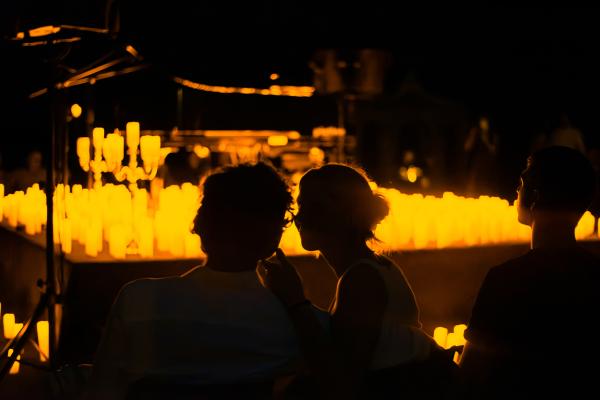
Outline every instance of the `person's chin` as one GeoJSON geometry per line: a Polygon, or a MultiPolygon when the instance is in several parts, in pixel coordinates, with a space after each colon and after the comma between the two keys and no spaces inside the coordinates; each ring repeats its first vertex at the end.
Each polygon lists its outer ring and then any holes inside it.
{"type": "Polygon", "coordinates": [[[531,226],[531,219],[530,215],[526,212],[518,211],[517,219],[519,223],[523,224],[524,225],[531,226]]]}

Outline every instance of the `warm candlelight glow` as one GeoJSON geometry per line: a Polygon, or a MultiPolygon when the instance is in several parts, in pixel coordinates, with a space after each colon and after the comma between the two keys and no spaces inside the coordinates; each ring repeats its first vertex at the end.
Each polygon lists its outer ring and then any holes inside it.
{"type": "Polygon", "coordinates": [[[440,346],[444,348],[446,348],[447,339],[448,333],[448,329],[444,327],[437,327],[434,329],[434,333],[433,337],[436,343],[440,346]]]}
{"type": "MultiPolygon", "coordinates": [[[[151,195],[145,190],[110,184],[84,190],[79,184],[72,187],[58,185],[55,192],[55,243],[60,243],[65,253],[70,253],[73,240],[83,245],[87,255],[94,257],[102,251],[104,240],[109,246],[109,253],[124,257],[123,253],[135,253],[150,259],[157,251],[167,252],[176,257],[195,257],[192,242],[190,227],[196,213],[201,194],[198,186],[187,184],[158,189],[151,195]],[[111,229],[115,226],[120,226],[113,235],[111,251],[111,229]]],[[[475,246],[506,243],[524,243],[530,240],[530,228],[518,223],[516,206],[498,197],[481,196],[477,198],[467,198],[448,192],[439,197],[402,193],[395,189],[379,188],[373,183],[372,188],[387,199],[391,212],[376,228],[375,234],[379,241],[371,244],[378,251],[390,251],[475,246]]],[[[46,222],[45,193],[35,184],[25,192],[20,191],[0,198],[3,216],[10,227],[23,226],[28,235],[40,234],[46,222]]],[[[289,255],[310,254],[302,248],[297,228],[292,223],[283,233],[280,247],[289,255]]],[[[597,239],[594,235],[595,216],[586,211],[576,228],[577,240],[597,239]]],[[[146,158],[157,156],[159,137],[142,136],[146,158]]]]}
{"type": "Polygon", "coordinates": [[[193,148],[194,153],[200,158],[208,158],[210,155],[210,150],[208,147],[199,145],[195,145],[193,148]]]}
{"type": "Polygon", "coordinates": [[[128,239],[126,230],[124,226],[120,225],[115,225],[110,228],[109,235],[109,252],[112,257],[119,259],[124,259],[126,256],[126,251],[128,239]]]}
{"type": "Polygon", "coordinates": [[[84,169],[89,167],[88,166],[90,158],[90,141],[89,137],[81,137],[77,139],[77,155],[80,161],[80,165],[84,166],[85,165],[84,169]]]}
{"type": "Polygon", "coordinates": [[[464,346],[466,342],[466,340],[464,336],[464,334],[467,328],[467,324],[460,324],[454,326],[454,330],[456,343],[457,346],[464,346]]]}
{"type": "Polygon", "coordinates": [[[38,345],[41,351],[40,356],[40,361],[45,361],[49,355],[50,350],[49,341],[49,321],[38,321],[36,327],[37,329],[38,345]]]}
{"type": "Polygon", "coordinates": [[[130,148],[137,148],[140,140],[140,122],[128,122],[126,125],[126,130],[127,146],[130,148]]]}
{"type": "Polygon", "coordinates": [[[98,127],[93,130],[93,144],[94,148],[93,159],[90,159],[89,148],[89,139],[80,137],[77,141],[77,153],[80,165],[85,172],[91,170],[94,174],[94,188],[99,189],[102,185],[102,172],[111,172],[119,183],[127,179],[131,191],[137,190],[137,181],[141,179],[148,180],[154,179],[158,170],[161,154],[161,145],[160,136],[145,136],[140,139],[140,122],[129,122],[126,126],[126,140],[117,129],[104,137],[104,129],[98,127]],[[129,161],[128,166],[122,166],[125,154],[125,144],[127,142],[129,161]],[[137,162],[138,146],[144,163],[143,168],[139,167],[137,162]]]}
{"type": "Polygon", "coordinates": [[[70,107],[70,111],[73,118],[78,118],[80,117],[82,113],[82,109],[80,105],[76,103],[75,103],[70,107]]]}
{"type": "MultiPolygon", "coordinates": [[[[19,373],[20,367],[20,363],[17,361],[15,361],[11,367],[11,368],[9,371],[9,375],[14,375],[19,373]]],[[[8,357],[12,356],[13,352],[13,349],[9,349],[8,352],[8,357]]],[[[20,360],[22,356],[18,355],[16,359],[16,360],[20,360]]]]}
{"type": "Polygon", "coordinates": [[[453,332],[449,332],[446,338],[446,343],[445,348],[448,349],[454,346],[457,346],[457,342],[458,342],[457,338],[457,334],[453,332]]]}
{"type": "Polygon", "coordinates": [[[272,135],[274,136],[269,136],[267,141],[269,145],[274,147],[279,146],[283,146],[287,145],[288,141],[288,137],[284,135],[272,135]]]}
{"type": "Polygon", "coordinates": [[[95,127],[92,132],[93,144],[97,151],[101,151],[104,139],[104,128],[99,127],[95,127]]]}
{"type": "MultiPolygon", "coordinates": [[[[467,328],[467,324],[459,324],[454,326],[453,332],[448,332],[448,329],[445,327],[436,327],[434,330],[434,339],[438,345],[445,349],[449,349],[456,346],[458,347],[466,345],[466,340],[464,334],[467,328]]],[[[453,361],[458,364],[460,361],[461,354],[457,351],[455,351],[453,357],[453,361]]]]}
{"type": "Polygon", "coordinates": [[[416,182],[416,181],[418,177],[418,170],[416,167],[412,166],[408,167],[406,172],[407,178],[407,180],[412,183],[416,182]]]}
{"type": "Polygon", "coordinates": [[[11,313],[7,313],[3,315],[3,334],[4,338],[9,339],[14,338],[13,334],[15,327],[15,315],[11,313]]]}

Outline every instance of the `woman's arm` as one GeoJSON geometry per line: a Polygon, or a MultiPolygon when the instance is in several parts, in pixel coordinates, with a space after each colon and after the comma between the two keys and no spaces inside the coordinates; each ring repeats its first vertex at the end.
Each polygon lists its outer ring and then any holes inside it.
{"type": "Polygon", "coordinates": [[[323,328],[311,308],[305,301],[301,281],[293,266],[287,260],[281,251],[277,251],[280,264],[264,263],[263,268],[259,268],[259,274],[264,285],[272,290],[285,304],[297,332],[302,352],[309,367],[322,391],[324,398],[354,398],[362,386],[364,374],[368,368],[379,336],[383,313],[387,301],[384,283],[375,271],[370,266],[357,266],[341,280],[338,286],[337,298],[332,319],[332,335],[328,334],[323,328]]]}

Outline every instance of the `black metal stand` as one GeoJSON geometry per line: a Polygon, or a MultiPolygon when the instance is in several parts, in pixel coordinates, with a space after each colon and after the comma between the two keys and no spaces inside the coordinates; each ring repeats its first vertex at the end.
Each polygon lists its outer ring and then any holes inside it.
{"type": "MultiPolygon", "coordinates": [[[[0,354],[0,383],[8,373],[34,332],[34,328],[46,311],[49,327],[49,352],[47,356],[50,370],[54,371],[58,368],[57,349],[60,324],[57,317],[57,309],[60,305],[60,295],[61,289],[58,284],[55,264],[54,223],[53,198],[57,171],[63,184],[67,184],[67,177],[62,171],[68,160],[66,153],[67,149],[65,123],[67,115],[66,105],[61,98],[62,90],[77,85],[93,83],[100,79],[110,78],[137,71],[149,65],[129,66],[117,71],[106,71],[122,62],[142,59],[132,46],[122,47],[128,54],[114,60],[76,72],[64,81],[59,75],[59,59],[53,59],[50,66],[51,72],[50,84],[45,88],[30,95],[30,99],[47,93],[50,97],[51,133],[49,140],[49,156],[45,189],[47,214],[46,235],[46,279],[37,283],[43,290],[39,302],[19,333],[5,345],[0,354]],[[9,350],[13,351],[9,357],[9,350]]],[[[50,34],[40,39],[36,37],[33,42],[30,38],[17,37],[10,40],[17,41],[24,40],[22,46],[47,46],[51,49],[57,45],[64,45],[79,41],[82,37],[56,36],[57,32],[49,30],[50,34]]],[[[60,26],[61,30],[81,36],[88,35],[109,35],[109,30],[71,26],[60,26]]],[[[25,365],[48,369],[30,362],[22,362],[25,365]]]]}
{"type": "Polygon", "coordinates": [[[47,356],[50,369],[54,370],[56,366],[56,349],[58,328],[56,311],[59,295],[56,280],[56,272],[55,268],[53,203],[55,180],[55,173],[57,162],[57,151],[56,147],[57,141],[64,142],[57,139],[61,132],[59,127],[61,116],[59,103],[57,99],[58,94],[52,83],[56,81],[58,73],[58,64],[60,60],[55,58],[50,63],[51,84],[49,85],[51,130],[48,146],[49,150],[49,155],[45,189],[47,217],[46,230],[46,281],[38,281],[38,285],[42,288],[42,295],[30,319],[25,322],[23,327],[17,335],[5,345],[0,354],[0,360],[6,360],[0,370],[0,382],[9,372],[12,366],[31,337],[37,324],[46,312],[49,326],[49,352],[47,356]],[[11,356],[7,354],[12,350],[11,356]]]}

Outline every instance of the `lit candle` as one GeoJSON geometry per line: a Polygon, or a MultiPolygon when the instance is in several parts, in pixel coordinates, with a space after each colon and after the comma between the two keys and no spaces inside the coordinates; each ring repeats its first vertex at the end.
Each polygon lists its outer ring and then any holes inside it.
{"type": "Polygon", "coordinates": [[[446,339],[446,344],[445,348],[448,349],[452,347],[457,345],[457,335],[453,332],[449,332],[446,339]]]}
{"type": "Polygon", "coordinates": [[[49,321],[38,321],[36,325],[38,338],[38,345],[40,349],[40,360],[45,361],[49,355],[49,321]]]}
{"type": "Polygon", "coordinates": [[[81,137],[77,139],[77,155],[81,164],[81,162],[89,161],[90,157],[90,141],[89,137],[81,137]]]}
{"type": "Polygon", "coordinates": [[[185,257],[191,258],[192,257],[196,257],[201,254],[200,243],[200,237],[196,234],[188,233],[185,237],[185,257]]]}
{"type": "Polygon", "coordinates": [[[140,239],[139,246],[139,253],[141,257],[152,257],[154,253],[154,233],[152,227],[152,221],[148,218],[143,218],[139,223],[139,235],[140,239]]]}
{"type": "Polygon", "coordinates": [[[158,166],[158,162],[160,158],[160,136],[142,136],[140,139],[140,152],[144,165],[147,170],[154,166],[158,166]]]}
{"type": "Polygon", "coordinates": [[[96,257],[98,253],[98,246],[97,233],[95,229],[94,230],[92,225],[89,229],[84,230],[85,240],[85,254],[92,257],[96,257]]]}
{"type": "Polygon", "coordinates": [[[128,122],[126,125],[126,133],[127,145],[131,150],[136,149],[140,141],[140,126],[139,122],[128,122]]]}
{"type": "Polygon", "coordinates": [[[151,147],[151,143],[152,141],[151,136],[142,136],[140,139],[140,151],[141,157],[145,164],[150,162],[151,147]]]}
{"type": "Polygon", "coordinates": [[[467,328],[467,324],[460,324],[454,326],[454,330],[456,342],[456,345],[461,346],[465,345],[466,341],[464,334],[467,328]]]}
{"type": "Polygon", "coordinates": [[[4,337],[8,339],[12,338],[12,334],[14,330],[15,320],[15,315],[11,313],[8,313],[3,315],[3,333],[4,337]]]}
{"type": "Polygon", "coordinates": [[[104,138],[104,128],[97,127],[95,128],[94,128],[92,132],[93,144],[97,151],[101,152],[102,150],[104,138]]]}
{"type": "Polygon", "coordinates": [[[440,346],[446,349],[446,345],[448,333],[448,329],[444,327],[436,327],[434,330],[434,334],[433,336],[436,343],[440,346]]]}
{"type": "Polygon", "coordinates": [[[62,251],[66,254],[70,254],[72,249],[71,223],[70,219],[63,219],[61,226],[61,234],[60,239],[62,251]]]}
{"type": "Polygon", "coordinates": [[[171,241],[169,250],[172,255],[176,257],[183,257],[185,254],[185,240],[182,240],[183,238],[175,232],[172,233],[174,234],[170,237],[171,241]]]}
{"type": "Polygon", "coordinates": [[[106,137],[103,150],[105,159],[108,165],[108,169],[113,170],[120,164],[123,159],[124,154],[123,143],[123,136],[116,133],[109,133],[106,137]]]}
{"type": "Polygon", "coordinates": [[[151,162],[154,164],[158,165],[158,162],[160,158],[160,152],[161,140],[160,136],[156,135],[158,136],[153,136],[152,143],[152,153],[151,162]]]}
{"type": "Polygon", "coordinates": [[[116,225],[111,227],[109,231],[109,251],[110,255],[118,259],[124,259],[126,254],[126,245],[127,247],[126,238],[126,233],[124,227],[120,225],[116,225]]]}
{"type": "Polygon", "coordinates": [[[124,138],[120,135],[116,135],[115,139],[114,140],[114,150],[115,158],[116,162],[120,163],[123,160],[124,156],[124,138]]]}
{"type": "Polygon", "coordinates": [[[62,218],[59,218],[59,213],[55,210],[53,214],[54,218],[53,231],[53,240],[55,244],[60,244],[60,238],[62,222],[62,218]]]}
{"type": "MultiPolygon", "coordinates": [[[[15,361],[11,367],[9,374],[12,375],[18,374],[20,367],[20,363],[17,361],[15,361]]],[[[12,356],[13,352],[13,349],[9,349],[8,352],[8,357],[12,356]]],[[[21,358],[19,354],[16,359],[16,360],[20,360],[21,358]]]]}

